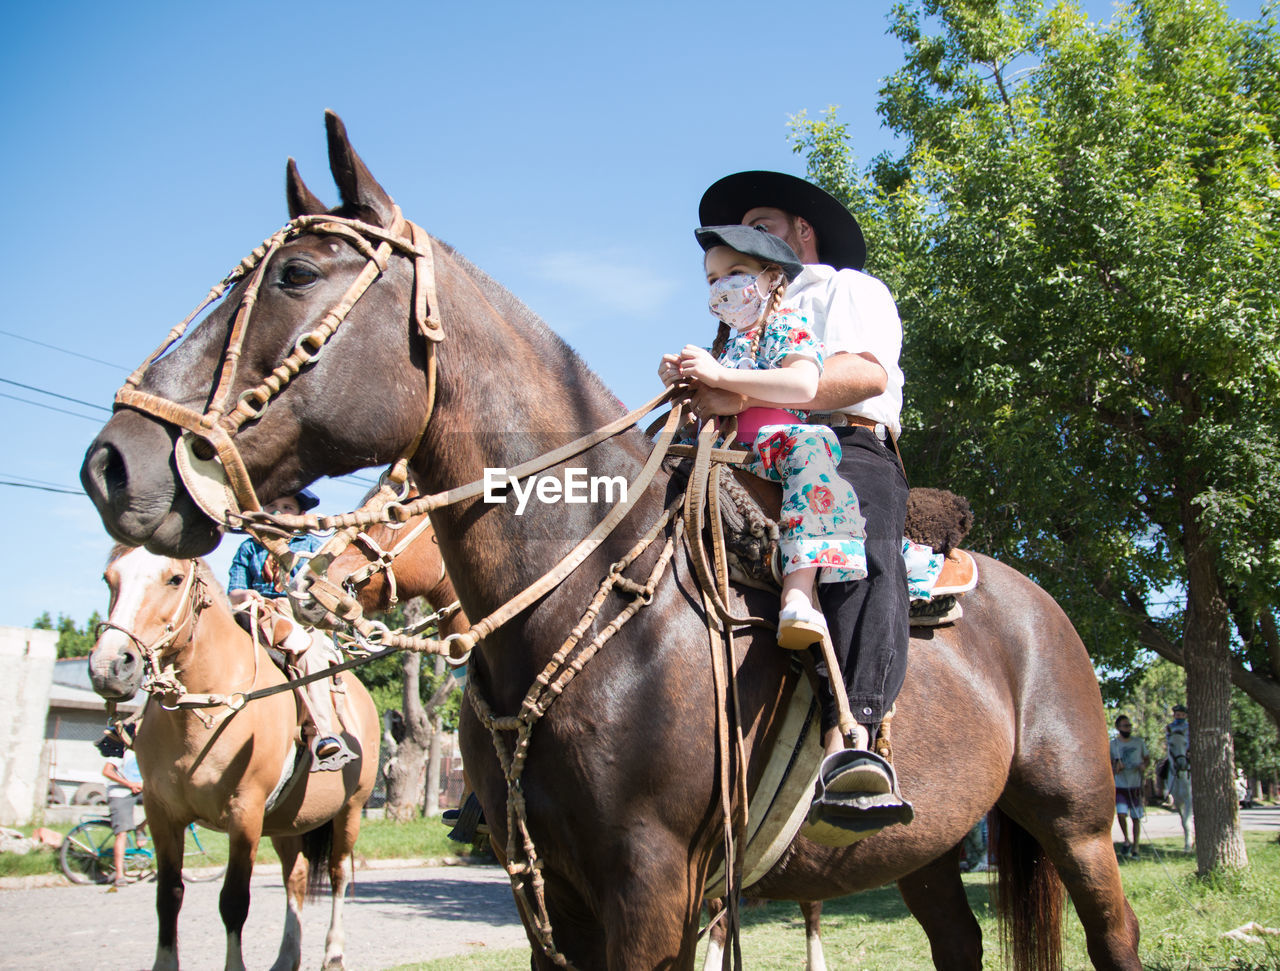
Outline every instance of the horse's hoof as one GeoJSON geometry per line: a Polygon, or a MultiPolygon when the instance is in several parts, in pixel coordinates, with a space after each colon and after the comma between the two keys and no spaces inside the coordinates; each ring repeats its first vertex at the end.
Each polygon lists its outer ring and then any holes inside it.
{"type": "Polygon", "coordinates": [[[322,971],[345,971],[345,965],[343,955],[339,955],[326,959],[322,967],[322,971]]]}

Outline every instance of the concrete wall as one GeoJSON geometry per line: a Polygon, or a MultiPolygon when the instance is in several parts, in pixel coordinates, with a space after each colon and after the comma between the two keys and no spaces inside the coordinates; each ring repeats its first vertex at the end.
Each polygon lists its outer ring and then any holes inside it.
{"type": "Polygon", "coordinates": [[[37,805],[43,806],[46,793],[39,788],[40,766],[45,733],[46,719],[56,655],[57,632],[0,626],[0,741],[0,825],[21,825],[31,822],[37,805]]]}

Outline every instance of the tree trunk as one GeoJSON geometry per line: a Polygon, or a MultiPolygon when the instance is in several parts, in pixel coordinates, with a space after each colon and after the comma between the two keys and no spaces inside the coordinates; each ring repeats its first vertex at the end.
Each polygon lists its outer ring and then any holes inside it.
{"type": "Polygon", "coordinates": [[[418,817],[424,784],[427,752],[430,741],[430,729],[419,697],[421,654],[409,651],[402,655],[403,684],[402,697],[405,736],[397,747],[395,755],[384,770],[387,782],[386,818],[398,821],[407,821],[418,817]]]}
{"type": "Polygon", "coordinates": [[[1203,876],[1220,869],[1242,869],[1248,864],[1240,823],[1235,786],[1234,749],[1230,718],[1231,688],[1231,659],[1228,636],[1228,606],[1220,586],[1210,547],[1198,526],[1198,510],[1184,509],[1185,544],[1188,584],[1188,598],[1183,641],[1191,738],[1190,753],[1193,777],[1193,806],[1198,873],[1203,876]]]}
{"type": "MultiPolygon", "coordinates": [[[[442,720],[439,704],[432,706],[429,718],[431,734],[426,766],[426,788],[424,806],[424,814],[429,818],[435,817],[440,811],[440,801],[442,720]]],[[[445,673],[445,661],[443,655],[436,655],[434,659],[435,674],[439,677],[445,673]]]]}

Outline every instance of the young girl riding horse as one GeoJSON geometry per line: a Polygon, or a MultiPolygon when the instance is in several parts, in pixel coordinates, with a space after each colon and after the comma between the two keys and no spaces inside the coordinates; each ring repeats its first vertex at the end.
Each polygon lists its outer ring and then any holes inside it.
{"type": "Polygon", "coordinates": [[[803,266],[785,241],[761,228],[736,225],[698,228],[694,234],[705,252],[704,266],[711,289],[710,310],[722,322],[711,351],[692,345],[662,358],[658,374],[667,386],[685,379],[779,405],[748,408],[738,416],[737,441],[752,448],[746,470],[782,484],[783,500],[779,526],[783,576],[778,641],[783,647],[803,649],[827,634],[827,625],[816,599],[816,582],[854,581],[866,577],[865,526],[853,488],[836,473],[842,449],[829,427],[806,424],[807,413],[785,406],[813,400],[825,355],[822,345],[807,329],[805,318],[783,304],[784,287],[800,273],[803,266]]]}

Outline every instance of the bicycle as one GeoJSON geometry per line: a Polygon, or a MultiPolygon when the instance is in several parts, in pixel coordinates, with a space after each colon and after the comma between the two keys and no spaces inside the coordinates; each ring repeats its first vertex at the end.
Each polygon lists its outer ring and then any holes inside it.
{"type": "MultiPolygon", "coordinates": [[[[60,851],[61,870],[71,882],[78,884],[103,884],[112,882],[115,875],[114,850],[115,835],[108,818],[95,817],[84,820],[67,833],[60,851]]],[[[193,822],[187,826],[189,840],[184,839],[183,882],[204,882],[219,879],[226,871],[225,863],[219,864],[201,839],[197,826],[193,822]]],[[[127,878],[142,881],[154,878],[156,862],[149,843],[140,844],[138,834],[146,825],[145,820],[129,832],[124,857],[124,869],[127,878]]]]}

